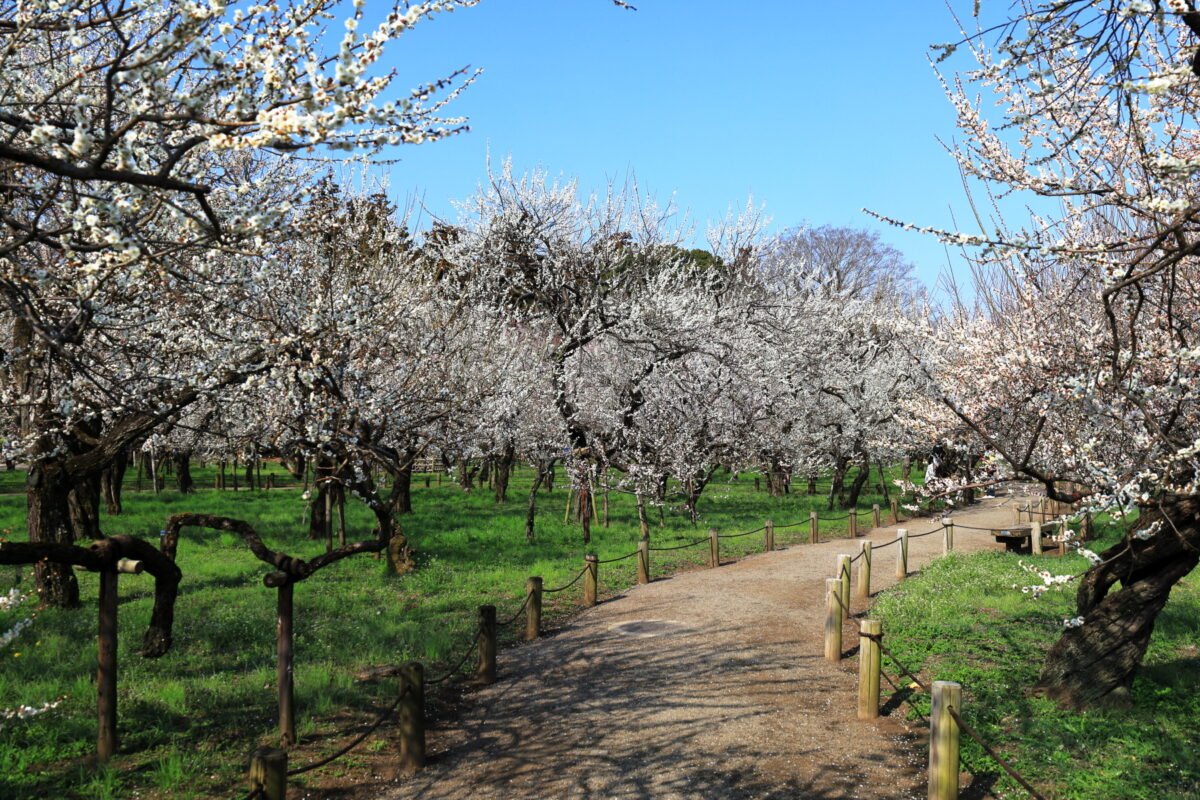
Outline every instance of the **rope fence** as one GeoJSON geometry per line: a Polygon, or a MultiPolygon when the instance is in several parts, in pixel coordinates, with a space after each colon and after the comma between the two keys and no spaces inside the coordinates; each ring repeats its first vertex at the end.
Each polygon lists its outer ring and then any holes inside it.
{"type": "Polygon", "coordinates": [[[570,588],[581,579],[588,569],[587,566],[579,572],[566,584],[560,587],[552,589],[544,589],[542,590],[544,594],[549,594],[558,593],[570,588]]]}
{"type": "Polygon", "coordinates": [[[425,683],[432,685],[443,683],[456,674],[465,664],[475,650],[483,634],[482,627],[477,630],[475,637],[456,666],[440,677],[426,680],[425,683]]]}
{"type": "Polygon", "coordinates": [[[694,540],[691,542],[680,545],[668,547],[651,547],[648,549],[652,552],[667,552],[689,548],[708,541],[710,539],[704,538],[694,540]]]}
{"type": "Polygon", "coordinates": [[[336,753],[305,766],[289,770],[285,773],[289,777],[302,774],[325,766],[351,751],[372,733],[387,719],[393,714],[402,701],[411,692],[411,687],[407,686],[405,688],[389,707],[379,714],[366,730],[349,744],[340,749],[336,753]]]}
{"type": "Polygon", "coordinates": [[[527,593],[524,601],[518,610],[510,617],[506,620],[498,623],[499,627],[506,627],[516,621],[525,611],[528,608],[533,594],[527,593]]]}
{"type": "MultiPolygon", "coordinates": [[[[901,686],[880,668],[885,655],[900,674],[910,681],[909,688],[917,688],[931,696],[929,770],[929,800],[958,800],[960,767],[959,732],[964,732],[981,746],[984,752],[1036,800],[1045,800],[1044,796],[968,724],[961,716],[961,685],[948,681],[935,681],[930,685],[905,664],[884,642],[881,621],[862,618],[859,622],[859,679],[858,718],[873,719],[879,717],[881,680],[885,680],[893,689],[893,698],[913,704],[907,696],[901,696],[901,686]]],[[[945,531],[944,548],[947,553],[953,549],[953,528],[989,531],[993,529],[957,525],[947,517],[946,524],[925,533],[911,535],[904,529],[899,529],[896,539],[878,547],[865,540],[861,552],[852,558],[846,554],[838,556],[836,576],[826,581],[825,652],[826,660],[837,662],[842,660],[844,624],[854,617],[849,602],[849,587],[853,563],[861,561],[858,570],[858,597],[869,598],[871,562],[874,553],[892,544],[899,544],[896,560],[896,578],[902,581],[907,575],[907,549],[909,541],[945,531]]],[[[924,716],[921,710],[913,706],[917,713],[924,716]]]]}

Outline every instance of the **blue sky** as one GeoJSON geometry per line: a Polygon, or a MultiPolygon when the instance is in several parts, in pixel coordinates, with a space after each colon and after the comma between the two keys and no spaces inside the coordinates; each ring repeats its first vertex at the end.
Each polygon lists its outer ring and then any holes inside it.
{"type": "Polygon", "coordinates": [[[702,238],[704,223],[753,196],[780,229],[806,222],[872,228],[913,260],[923,281],[931,287],[948,264],[945,248],[929,236],[887,228],[859,211],[865,206],[918,224],[951,227],[953,207],[964,225],[966,204],[958,172],[936,137],[954,138],[953,113],[927,61],[927,45],[955,39],[956,25],[940,0],[834,2],[767,0],[639,0],[636,12],[621,11],[606,0],[485,0],[479,6],[423,23],[393,45],[386,62],[405,88],[469,64],[485,72],[452,109],[470,118],[471,131],[450,140],[393,151],[401,160],[390,168],[391,192],[400,200],[416,194],[434,215],[453,217],[450,199],[468,197],[485,175],[488,150],[495,161],[510,157],[519,172],[539,165],[553,173],[579,177],[585,190],[599,189],[633,171],[641,186],[690,210],[702,238]]]}

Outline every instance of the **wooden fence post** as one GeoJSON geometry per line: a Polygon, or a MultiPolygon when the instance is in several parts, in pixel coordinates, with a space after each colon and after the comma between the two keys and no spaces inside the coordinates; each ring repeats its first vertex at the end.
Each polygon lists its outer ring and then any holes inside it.
{"type": "Polygon", "coordinates": [[[857,510],[852,508],[848,518],[848,536],[853,539],[858,537],[858,525],[857,510]]]}
{"type": "Polygon", "coordinates": [[[1043,552],[1042,525],[1040,521],[1032,521],[1031,526],[1032,553],[1040,556],[1043,552]]]}
{"type": "Polygon", "coordinates": [[[891,524],[895,525],[899,523],[900,520],[899,515],[899,501],[895,499],[890,500],[891,518],[891,524]]]}
{"type": "Polygon", "coordinates": [[[585,606],[593,606],[597,604],[598,592],[598,557],[594,554],[586,554],[585,559],[584,592],[583,602],[585,606]]]}
{"type": "Polygon", "coordinates": [[[814,476],[809,476],[807,484],[807,494],[811,496],[816,494],[816,484],[814,476]]]}
{"type": "Polygon", "coordinates": [[[867,600],[870,596],[871,574],[872,546],[872,540],[863,540],[861,544],[860,565],[858,573],[857,591],[857,595],[860,599],[867,600]]]}
{"type": "Polygon", "coordinates": [[[878,639],[882,632],[881,620],[863,619],[860,626],[858,719],[873,719],[879,717],[880,676],[881,672],[881,651],[878,639]]]}
{"type": "Polygon", "coordinates": [[[850,592],[852,555],[847,554],[839,554],[836,561],[837,567],[837,576],[840,583],[839,595],[843,609],[843,613],[847,614],[850,607],[850,592]]]}
{"type": "Polygon", "coordinates": [[[949,712],[950,708],[961,711],[961,687],[958,683],[947,681],[934,681],[932,685],[932,698],[930,718],[930,732],[929,779],[928,800],[957,800],[959,785],[959,732],[958,725],[949,712]]]}
{"type": "Polygon", "coordinates": [[[908,533],[907,529],[897,529],[897,536],[898,542],[897,549],[896,570],[895,575],[898,580],[906,579],[907,573],[908,541],[908,533]]]}
{"type": "Polygon", "coordinates": [[[287,755],[284,751],[268,747],[260,747],[252,753],[250,762],[248,788],[251,793],[258,792],[264,800],[285,800],[286,790],[287,755]]]}
{"type": "Polygon", "coordinates": [[[542,612],[543,586],[543,578],[539,576],[527,578],[527,587],[528,603],[526,615],[526,640],[533,640],[540,637],[540,627],[542,612]]]}
{"type": "Polygon", "coordinates": [[[480,630],[479,645],[478,649],[479,657],[476,679],[478,683],[486,685],[494,683],[496,679],[497,626],[497,613],[494,605],[481,605],[478,610],[480,630]]]}
{"type": "Polygon", "coordinates": [[[817,512],[810,512],[810,543],[815,544],[819,543],[819,520],[817,512]]]}
{"type": "Polygon", "coordinates": [[[774,524],[772,520],[766,520],[764,528],[764,550],[767,552],[771,552],[775,549],[774,534],[774,524]]]}
{"type": "Polygon", "coordinates": [[[840,590],[840,580],[836,578],[826,579],[826,608],[825,631],[825,659],[838,662],[841,658],[842,640],[842,610],[838,601],[840,590]]]}
{"type": "Polygon", "coordinates": [[[943,551],[945,555],[954,550],[954,538],[953,521],[950,517],[943,519],[944,530],[943,531],[943,551]]]}
{"type": "Polygon", "coordinates": [[[289,577],[277,590],[277,676],[279,728],[283,747],[293,746],[297,740],[295,722],[293,650],[294,636],[294,617],[293,594],[294,584],[289,577]]]}
{"type": "Polygon", "coordinates": [[[709,529],[710,543],[709,564],[710,568],[717,568],[720,564],[718,529],[714,527],[709,529]]]}
{"type": "Polygon", "coordinates": [[[879,504],[873,504],[872,511],[873,527],[877,528],[881,526],[881,517],[879,504]]]}
{"type": "Polygon", "coordinates": [[[399,744],[398,768],[402,773],[411,774],[424,768],[426,761],[426,746],[424,700],[424,672],[422,664],[418,662],[410,662],[402,666],[399,677],[399,689],[401,697],[397,711],[397,721],[399,744]]]}
{"type": "Polygon", "coordinates": [[[637,570],[637,583],[642,584],[648,584],[650,581],[650,541],[643,539],[638,541],[637,570]]]}
{"type": "Polygon", "coordinates": [[[100,570],[98,613],[97,726],[97,760],[104,763],[114,755],[117,747],[117,653],[118,575],[114,564],[100,570]]]}

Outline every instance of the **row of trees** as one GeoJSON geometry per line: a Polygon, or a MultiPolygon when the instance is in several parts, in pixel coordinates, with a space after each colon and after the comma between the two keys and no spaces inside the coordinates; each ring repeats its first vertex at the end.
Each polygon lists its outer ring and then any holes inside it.
{"type": "MultiPolygon", "coordinates": [[[[836,231],[799,232],[782,249],[767,241],[753,212],[713,228],[708,253],[687,252],[674,209],[657,207],[630,185],[600,198],[580,197],[574,185],[500,170],[453,222],[414,236],[382,194],[343,191],[299,153],[428,141],[459,131],[462,121],[438,115],[470,77],[457,74],[388,100],[389,78],[371,72],[384,44],[414,24],[468,2],[402,6],[374,21],[355,3],[335,52],[326,52],[318,24],[335,7],[321,0],[229,8],[222,2],[177,6],[83,2],[1,5],[0,152],[3,237],[1,249],[4,457],[28,466],[28,531],[32,541],[69,542],[99,537],[101,488],[115,511],[122,472],[131,452],[148,445],[180,456],[249,453],[279,457],[298,473],[313,467],[318,479],[313,518],[321,515],[327,493],[351,493],[370,508],[397,570],[410,564],[408,544],[397,524],[413,459],[435,451],[448,459],[527,460],[543,469],[560,460],[583,488],[604,468],[621,469],[631,490],[661,499],[668,476],[686,482],[691,511],[715,464],[770,464],[770,471],[885,459],[904,437],[886,406],[912,378],[873,309],[904,286],[908,267],[870,236],[836,231]],[[844,241],[866,246],[828,260],[828,272],[814,271],[804,250],[844,241]],[[375,480],[381,470],[392,477],[390,493],[375,480]]],[[[42,562],[36,574],[41,601],[74,606],[79,595],[71,569],[42,562]]]]}

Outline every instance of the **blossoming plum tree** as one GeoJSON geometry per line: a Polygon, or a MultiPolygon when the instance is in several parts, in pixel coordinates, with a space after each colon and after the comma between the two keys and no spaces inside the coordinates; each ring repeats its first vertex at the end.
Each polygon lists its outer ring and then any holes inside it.
{"type": "Polygon", "coordinates": [[[950,243],[980,246],[975,262],[979,302],[930,329],[926,363],[940,385],[939,413],[968,431],[1017,473],[1041,482],[1050,496],[1120,515],[1136,509],[1141,515],[1127,538],[1101,555],[1079,583],[1077,614],[1048,655],[1038,683],[1045,692],[1079,706],[1126,693],[1172,586],[1200,561],[1200,411],[1197,407],[1200,221],[1197,79],[1192,60],[1198,18],[1192,2],[1084,2],[1022,3],[1017,17],[963,36],[979,68],[946,82],[963,137],[955,153],[965,174],[1003,192],[1023,192],[1053,200],[1021,227],[996,218],[976,234],[940,233],[950,243]]]}

